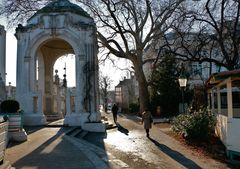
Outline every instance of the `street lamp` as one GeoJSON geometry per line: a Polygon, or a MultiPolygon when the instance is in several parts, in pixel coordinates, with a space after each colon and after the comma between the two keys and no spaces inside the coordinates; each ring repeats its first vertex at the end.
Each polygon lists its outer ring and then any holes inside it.
{"type": "Polygon", "coordinates": [[[184,88],[186,88],[187,82],[187,78],[184,76],[180,76],[178,79],[179,83],[182,93],[182,97],[183,111],[185,113],[184,98],[184,88]]]}

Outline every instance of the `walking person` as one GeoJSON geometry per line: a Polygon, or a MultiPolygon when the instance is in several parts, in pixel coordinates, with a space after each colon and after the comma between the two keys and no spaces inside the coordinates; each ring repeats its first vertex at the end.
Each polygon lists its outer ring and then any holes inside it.
{"type": "Polygon", "coordinates": [[[113,118],[113,119],[116,124],[117,120],[118,107],[115,103],[112,108],[113,118]]]}
{"type": "Polygon", "coordinates": [[[152,118],[151,113],[147,107],[142,114],[142,124],[144,124],[144,128],[146,132],[146,136],[149,138],[150,137],[149,134],[149,130],[151,129],[152,125],[152,118]]]}

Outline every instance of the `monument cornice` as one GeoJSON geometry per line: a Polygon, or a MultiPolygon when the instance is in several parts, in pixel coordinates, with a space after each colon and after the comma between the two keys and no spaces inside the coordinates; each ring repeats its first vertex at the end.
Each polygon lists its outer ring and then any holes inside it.
{"type": "Polygon", "coordinates": [[[59,30],[64,29],[69,29],[70,27],[75,29],[79,30],[79,28],[83,30],[96,30],[96,26],[94,22],[95,21],[89,22],[81,21],[77,21],[77,22],[70,18],[66,15],[63,16],[67,17],[64,19],[66,20],[64,24],[65,25],[60,26],[57,24],[53,25],[49,24],[49,26],[46,26],[46,22],[44,25],[44,20],[42,16],[48,16],[53,19],[51,20],[57,19],[55,18],[61,14],[54,14],[56,15],[50,14],[52,15],[42,15],[39,20],[36,24],[29,24],[25,26],[24,26],[21,24],[20,23],[16,29],[16,34],[19,33],[26,33],[26,32],[34,30],[39,28],[42,29],[50,30],[53,29],[59,30]]]}

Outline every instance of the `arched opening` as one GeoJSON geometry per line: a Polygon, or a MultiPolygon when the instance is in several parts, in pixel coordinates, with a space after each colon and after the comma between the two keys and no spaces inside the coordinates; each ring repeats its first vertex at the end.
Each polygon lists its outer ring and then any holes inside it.
{"type": "Polygon", "coordinates": [[[76,75],[75,59],[75,55],[73,54],[67,54],[62,56],[57,59],[54,65],[54,69],[53,74],[56,75],[56,71],[57,69],[57,73],[60,79],[62,78],[62,79],[64,78],[64,74],[66,74],[67,82],[67,87],[73,88],[71,87],[76,87],[76,80],[75,73],[76,75]]]}
{"type": "Polygon", "coordinates": [[[62,39],[51,39],[42,43],[39,47],[37,51],[36,58],[36,87],[38,92],[39,90],[42,94],[42,111],[46,117],[47,121],[51,121],[59,119],[64,118],[66,111],[66,99],[67,87],[76,87],[76,76],[75,69],[76,71],[75,56],[74,51],[72,47],[69,43],[62,39]]]}

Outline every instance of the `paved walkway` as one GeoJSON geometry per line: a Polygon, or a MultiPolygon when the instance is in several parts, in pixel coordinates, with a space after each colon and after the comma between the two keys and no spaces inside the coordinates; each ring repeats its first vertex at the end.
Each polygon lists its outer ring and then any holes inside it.
{"type": "MultiPolygon", "coordinates": [[[[204,156],[200,156],[196,153],[184,146],[176,140],[162,132],[159,128],[155,127],[153,127],[150,131],[150,137],[151,137],[150,141],[156,145],[156,146],[165,156],[164,160],[168,163],[172,164],[174,167],[174,169],[183,168],[187,168],[194,169],[199,168],[210,169],[214,168],[215,169],[223,169],[234,168],[231,166],[211,158],[204,156]]],[[[125,125],[121,119],[129,119],[125,121],[130,121],[135,122],[138,126],[140,123],[141,119],[135,116],[131,116],[124,114],[120,114],[119,116],[119,120],[121,124],[125,125]]],[[[107,114],[108,117],[111,118],[111,114],[107,114]]],[[[130,123],[132,122],[126,122],[129,124],[134,125],[130,123]]],[[[142,124],[141,126],[140,124],[141,128],[143,128],[142,124]]]]}
{"type": "MultiPolygon", "coordinates": [[[[123,168],[118,166],[119,162],[114,162],[114,160],[107,160],[108,153],[101,151],[101,149],[89,143],[84,140],[75,138],[65,134],[70,130],[66,127],[45,127],[32,130],[28,130],[28,141],[14,145],[10,145],[7,149],[5,159],[11,163],[11,165],[17,169],[92,169],[123,168]]],[[[191,152],[187,150],[181,146],[174,140],[161,132],[154,130],[150,132],[161,140],[156,139],[152,141],[159,145],[160,149],[168,156],[176,160],[172,160],[172,164],[176,164],[176,168],[189,168],[186,166],[192,166],[192,164],[185,164],[184,161],[190,161],[184,159],[190,159],[197,164],[199,164],[200,168],[207,168],[209,162],[214,163],[214,168],[228,168],[227,165],[214,161],[214,160],[198,158],[196,155],[191,155],[191,152]],[[159,144],[161,141],[161,145],[159,144]]]]}
{"type": "Polygon", "coordinates": [[[103,168],[108,168],[105,163],[98,159],[94,153],[89,152],[87,148],[78,143],[74,138],[70,138],[70,136],[65,135],[67,129],[63,128],[42,128],[28,135],[28,141],[17,145],[10,145],[10,148],[7,148],[6,155],[5,159],[11,163],[11,165],[17,169],[86,169],[103,168]]]}

